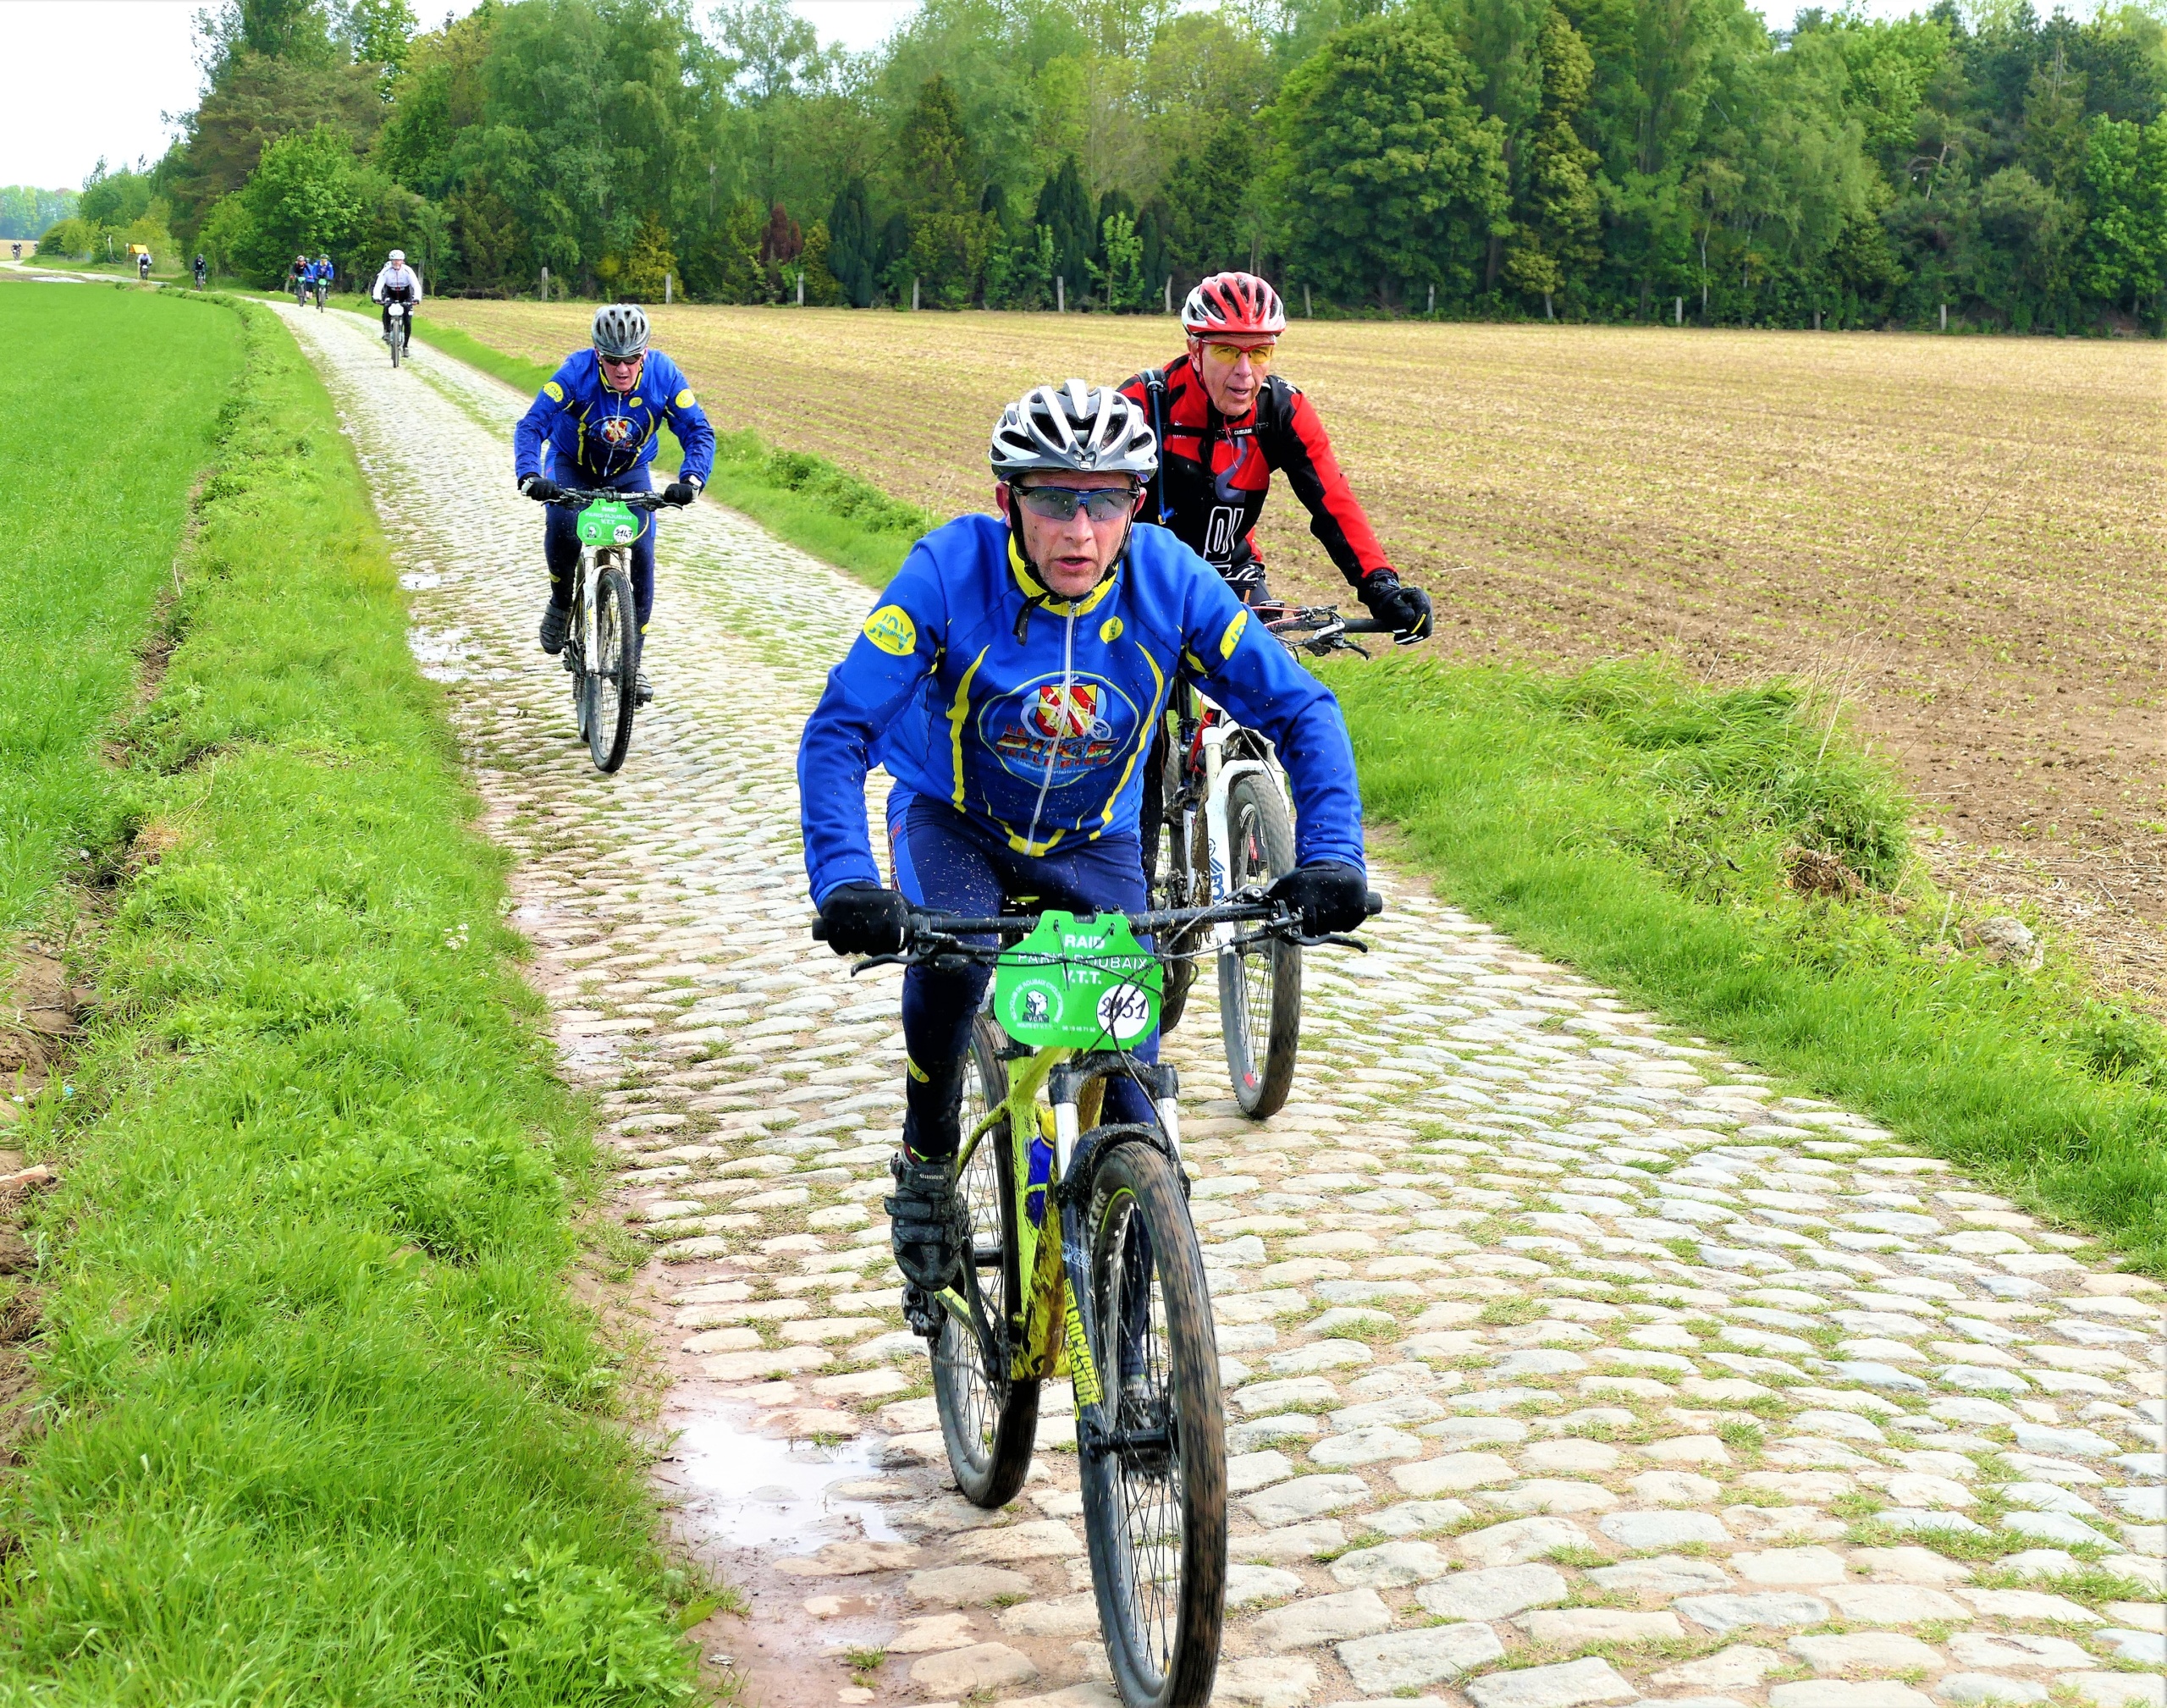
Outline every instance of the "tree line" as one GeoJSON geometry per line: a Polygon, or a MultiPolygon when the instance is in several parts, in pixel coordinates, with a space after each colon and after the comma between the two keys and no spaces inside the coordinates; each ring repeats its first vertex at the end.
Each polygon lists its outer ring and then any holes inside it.
{"type": "Polygon", "coordinates": [[[67,190],[44,190],[27,185],[0,186],[0,240],[26,240],[38,237],[56,223],[74,214],[80,199],[78,192],[67,190]]]}
{"type": "Polygon", "coordinates": [[[2167,19],[2159,0],[2041,17],[2026,0],[1948,1],[1894,22],[1810,8],[1773,31],[1741,0],[1224,0],[1216,10],[1175,13],[1171,0],[932,0],[874,53],[827,49],[781,0],[733,0],[697,19],[682,0],[492,0],[437,30],[418,31],[405,0],[234,0],[206,18],[203,97],[163,160],[86,188],[158,220],[224,267],[270,284],[297,250],[331,249],[350,276],[398,243],[443,291],[523,295],[552,293],[907,306],[1158,310],[1206,272],[1240,265],[1274,278],[1299,313],[1387,312],[1790,326],[1966,325],[2071,332],[2160,324],[2167,291],[2167,19]]]}

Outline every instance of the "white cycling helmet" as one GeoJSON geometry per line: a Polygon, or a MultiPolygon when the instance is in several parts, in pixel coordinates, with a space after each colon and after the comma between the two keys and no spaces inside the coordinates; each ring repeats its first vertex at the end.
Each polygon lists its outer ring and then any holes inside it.
{"type": "Polygon", "coordinates": [[[1072,378],[1061,386],[1039,386],[1005,408],[990,438],[990,465],[995,477],[1005,482],[1028,471],[1126,473],[1148,482],[1160,465],[1155,438],[1140,409],[1118,390],[1072,378]]]}
{"type": "Polygon", "coordinates": [[[592,323],[592,344],[599,353],[621,361],[641,355],[648,348],[649,335],[648,319],[638,306],[629,304],[609,304],[597,310],[592,323]]]}
{"type": "Polygon", "coordinates": [[[389,251],[388,259],[391,263],[399,264],[403,264],[406,259],[403,250],[394,249],[389,251]]]}

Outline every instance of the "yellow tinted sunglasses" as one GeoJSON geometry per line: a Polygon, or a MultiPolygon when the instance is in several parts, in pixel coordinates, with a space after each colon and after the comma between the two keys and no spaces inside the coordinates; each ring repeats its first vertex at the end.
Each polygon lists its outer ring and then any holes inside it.
{"type": "Polygon", "coordinates": [[[1268,368],[1271,365],[1276,351],[1276,341],[1251,345],[1238,345],[1224,343],[1208,343],[1204,346],[1205,357],[1217,365],[1231,367],[1238,364],[1243,356],[1248,356],[1253,366],[1260,369],[1268,368]]]}

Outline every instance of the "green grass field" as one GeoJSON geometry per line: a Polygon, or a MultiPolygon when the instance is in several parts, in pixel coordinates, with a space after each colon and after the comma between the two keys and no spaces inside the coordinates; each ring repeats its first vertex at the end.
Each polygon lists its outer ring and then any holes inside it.
{"type": "Polygon", "coordinates": [[[81,867],[77,849],[108,846],[120,830],[124,797],[108,785],[97,748],[101,733],[131,694],[138,654],[162,592],[172,592],[174,561],[187,522],[190,484],[209,458],[219,410],[240,368],[241,342],[234,316],[162,302],[156,293],[11,282],[0,285],[0,336],[16,354],[21,400],[0,420],[0,515],[9,519],[10,548],[0,556],[0,609],[8,614],[9,667],[0,679],[0,939],[40,919],[59,870],[81,867]],[[117,387],[113,374],[124,361],[131,382],[117,387]]]}
{"type": "MultiPolygon", "coordinates": [[[[108,823],[96,849],[124,877],[95,948],[97,1017],[70,1071],[76,1096],[41,1096],[20,1128],[29,1150],[64,1162],[66,1182],[30,1211],[36,1271],[36,1423],[14,1440],[0,1584],[0,1703],[660,1704],[682,1699],[692,1678],[670,1604],[714,1600],[663,1568],[642,1466],[615,1420],[620,1360],[565,1283],[596,1167],[588,1118],[554,1077],[537,999],[512,968],[501,855],[479,837],[436,691],[420,680],[405,644],[406,614],[361,476],[323,388],[289,335],[260,307],[72,290],[41,335],[85,416],[111,394],[113,356],[165,373],[199,346],[225,352],[199,379],[217,428],[191,455],[211,463],[167,626],[176,644],[158,693],[113,731],[128,824],[108,823]]],[[[113,521],[170,552],[185,466],[132,505],[115,499],[113,521]]],[[[119,654],[118,704],[150,595],[75,627],[80,650],[119,654]]],[[[76,747],[102,733],[85,694],[76,747]]]]}

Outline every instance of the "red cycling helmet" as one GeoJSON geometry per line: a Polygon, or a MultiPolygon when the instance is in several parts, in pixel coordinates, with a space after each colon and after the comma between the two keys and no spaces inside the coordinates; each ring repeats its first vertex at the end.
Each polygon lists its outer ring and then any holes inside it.
{"type": "Polygon", "coordinates": [[[1288,320],[1281,297],[1265,280],[1248,273],[1228,270],[1206,278],[1186,297],[1182,316],[1185,331],[1195,337],[1221,334],[1276,337],[1284,332],[1288,320]]]}

